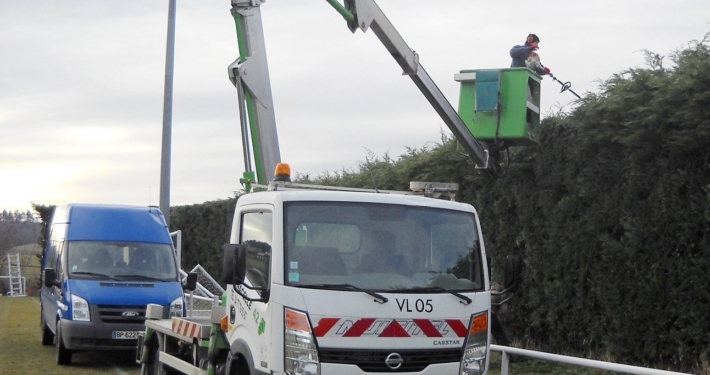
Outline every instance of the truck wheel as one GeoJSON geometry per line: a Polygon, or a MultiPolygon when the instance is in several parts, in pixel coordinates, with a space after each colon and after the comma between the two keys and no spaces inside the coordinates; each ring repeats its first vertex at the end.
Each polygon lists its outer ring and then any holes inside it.
{"type": "Polygon", "coordinates": [[[44,346],[52,345],[53,344],[54,336],[53,332],[50,330],[46,323],[42,309],[41,310],[41,319],[40,323],[41,329],[41,344],[44,346]]]}
{"type": "Polygon", "coordinates": [[[149,350],[149,357],[147,365],[147,375],[163,375],[167,373],[164,368],[164,366],[160,363],[159,358],[160,347],[158,338],[156,333],[151,339],[149,350]]]}
{"type": "Polygon", "coordinates": [[[72,354],[71,350],[67,349],[64,344],[63,339],[61,328],[61,319],[57,323],[55,339],[55,351],[56,363],[59,365],[70,365],[72,360],[72,354]]]}

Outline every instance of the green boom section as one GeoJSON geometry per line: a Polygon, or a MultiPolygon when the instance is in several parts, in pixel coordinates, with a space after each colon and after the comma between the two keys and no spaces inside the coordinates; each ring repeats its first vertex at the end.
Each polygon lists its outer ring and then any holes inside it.
{"type": "Polygon", "coordinates": [[[540,112],[540,87],[541,77],[526,67],[489,70],[462,70],[455,78],[461,83],[458,114],[476,139],[486,141],[504,140],[509,146],[533,146],[539,144],[540,112]]]}

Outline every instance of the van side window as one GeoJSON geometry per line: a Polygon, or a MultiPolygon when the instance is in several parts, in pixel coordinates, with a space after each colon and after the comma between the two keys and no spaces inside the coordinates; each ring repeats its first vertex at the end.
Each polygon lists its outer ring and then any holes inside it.
{"type": "Polygon", "coordinates": [[[46,267],[55,268],[56,266],[58,251],[64,240],[64,234],[66,230],[66,224],[52,224],[51,229],[50,237],[47,241],[47,251],[45,255],[48,259],[43,259],[43,263],[46,267]]]}
{"type": "Polygon", "coordinates": [[[58,280],[62,280],[63,278],[62,269],[63,269],[62,265],[63,265],[62,259],[63,251],[65,244],[65,242],[61,242],[57,245],[56,250],[56,263],[54,266],[58,280]]]}
{"type": "Polygon", "coordinates": [[[46,267],[52,268],[56,266],[57,248],[59,243],[52,241],[49,243],[49,247],[46,256],[48,257],[45,261],[46,267]]]}
{"type": "Polygon", "coordinates": [[[270,263],[272,247],[272,213],[260,211],[258,212],[250,212],[242,214],[240,231],[241,235],[241,244],[246,248],[247,277],[253,287],[267,289],[270,281],[270,263]]]}

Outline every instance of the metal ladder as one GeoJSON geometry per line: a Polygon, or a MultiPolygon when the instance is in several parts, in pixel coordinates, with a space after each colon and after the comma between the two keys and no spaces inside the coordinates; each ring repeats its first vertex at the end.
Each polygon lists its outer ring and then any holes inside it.
{"type": "Polygon", "coordinates": [[[7,254],[8,266],[9,285],[10,289],[7,295],[12,297],[16,297],[25,296],[25,292],[24,287],[22,280],[20,262],[20,253],[14,254],[7,254]]]}

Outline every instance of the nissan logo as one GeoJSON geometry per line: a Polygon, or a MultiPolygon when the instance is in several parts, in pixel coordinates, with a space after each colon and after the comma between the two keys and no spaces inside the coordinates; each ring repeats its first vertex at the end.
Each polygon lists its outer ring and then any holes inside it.
{"type": "Polygon", "coordinates": [[[139,313],[134,311],[126,311],[122,313],[122,316],[127,317],[135,317],[139,316],[139,313]]]}
{"type": "Polygon", "coordinates": [[[385,363],[390,369],[395,370],[401,367],[403,360],[400,354],[396,353],[390,353],[385,360],[385,363]]]}

